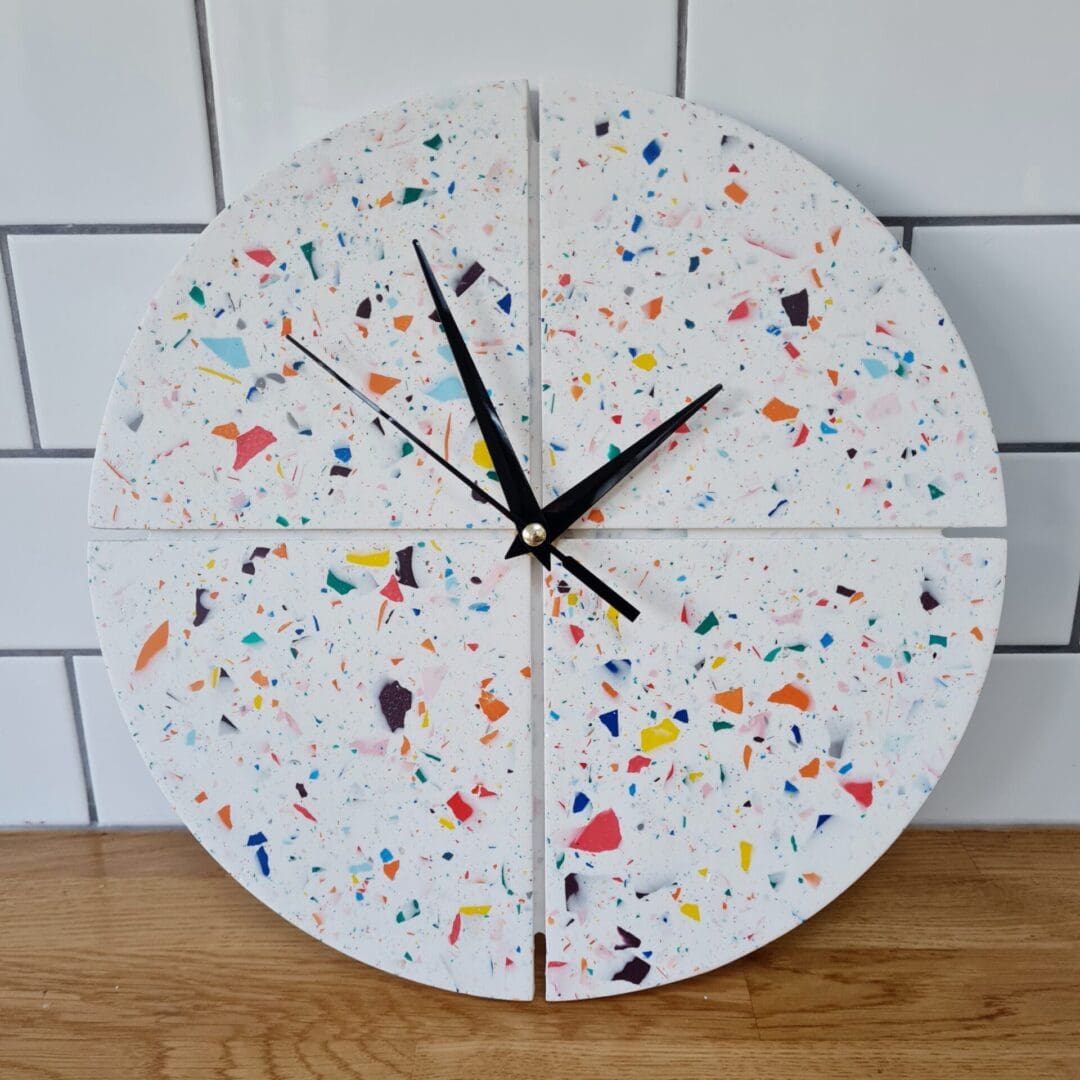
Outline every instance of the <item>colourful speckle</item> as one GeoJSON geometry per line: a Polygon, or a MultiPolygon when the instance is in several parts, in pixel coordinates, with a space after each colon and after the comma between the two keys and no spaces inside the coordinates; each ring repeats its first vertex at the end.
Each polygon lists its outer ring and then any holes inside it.
{"type": "Polygon", "coordinates": [[[202,337],[200,340],[202,345],[211,350],[216,356],[230,367],[236,369],[249,368],[250,363],[243,340],[238,337],[202,337]]]}

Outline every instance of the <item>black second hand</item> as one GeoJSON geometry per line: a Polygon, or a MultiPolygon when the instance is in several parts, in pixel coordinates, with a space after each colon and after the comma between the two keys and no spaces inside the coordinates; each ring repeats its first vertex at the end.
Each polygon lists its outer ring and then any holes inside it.
{"type": "Polygon", "coordinates": [[[357,388],[295,338],[287,334],[285,338],[295,346],[371,409],[437,461],[453,475],[469,487],[476,495],[496,509],[509,520],[513,521],[510,511],[486,491],[384,410],[380,405],[357,388]]]}
{"type": "MultiPolygon", "coordinates": [[[[379,416],[412,441],[473,491],[477,496],[497,510],[517,527],[517,523],[507,508],[394,418],[373,400],[357,388],[290,334],[285,338],[379,416]]],[[[564,568],[631,621],[638,617],[639,611],[630,604],[609,586],[575,559],[562,553],[552,544],[547,544],[548,549],[560,560],[564,568]]]]}

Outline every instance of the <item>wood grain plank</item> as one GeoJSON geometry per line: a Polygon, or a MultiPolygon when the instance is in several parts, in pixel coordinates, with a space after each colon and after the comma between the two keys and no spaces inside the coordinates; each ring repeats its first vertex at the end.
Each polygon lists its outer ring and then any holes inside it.
{"type": "Polygon", "coordinates": [[[573,1061],[575,1073],[628,1079],[672,1075],[817,1076],[1080,1076],[1080,830],[989,832],[912,831],[904,835],[875,868],[820,916],[771,945],[727,968],[657,991],[586,1003],[496,1003],[435,991],[374,971],[319,945],[244,893],[185,832],[0,833],[0,1077],[287,1077],[440,1078],[550,1076],[553,1060],[573,1061]]]}
{"type": "MultiPolygon", "coordinates": [[[[808,1047],[781,1043],[725,1043],[721,1038],[708,1047],[678,1042],[675,1031],[642,1032],[637,1038],[612,1038],[590,1043],[572,1041],[559,1045],[559,1060],[571,1062],[574,1076],[639,1080],[667,1080],[671,1078],[737,1078],[741,1080],[865,1080],[872,1077],[929,1080],[976,1077],[980,1080],[1013,1080],[1044,1077],[1068,1080],[1077,1076],[1077,1056],[1063,1048],[1055,1050],[1032,1044],[929,1044],[844,1040],[841,1045],[808,1047]]],[[[547,1070],[537,1062],[538,1046],[528,1040],[499,1046],[497,1071],[492,1071],[490,1048],[441,1042],[417,1048],[415,1080],[461,1080],[468,1077],[498,1076],[501,1080],[529,1080],[560,1075],[550,1057],[547,1070]]]]}
{"type": "Polygon", "coordinates": [[[999,945],[951,949],[839,949],[802,952],[798,947],[774,948],[749,968],[748,976],[758,1027],[764,1037],[813,1043],[844,1038],[863,1039],[918,1036],[921,1040],[983,1038],[991,1027],[996,1037],[1080,1043],[1080,988],[1074,967],[1061,967],[1072,951],[1060,948],[999,945]]]}

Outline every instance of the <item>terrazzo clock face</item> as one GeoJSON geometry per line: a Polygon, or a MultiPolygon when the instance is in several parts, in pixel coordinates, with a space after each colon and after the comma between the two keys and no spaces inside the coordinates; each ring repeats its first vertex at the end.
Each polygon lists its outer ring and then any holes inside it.
{"type": "Polygon", "coordinates": [[[849,886],[892,842],[939,778],[970,716],[993,650],[1004,582],[1004,542],[941,531],[1002,526],[1004,506],[996,446],[974,371],[941,305],[894,237],[842,188],[787,148],[733,120],[673,98],[575,84],[541,87],[539,144],[532,147],[525,84],[517,82],[404,104],[368,116],[307,147],[208,227],[150,305],[113,390],[94,462],[90,524],[121,531],[89,549],[90,579],[103,652],[123,712],[149,767],[191,831],[243,886],[311,935],[367,963],[433,986],[498,998],[532,997],[534,932],[545,933],[547,996],[578,999],[658,986],[726,963],[798,925],[849,886]]]}

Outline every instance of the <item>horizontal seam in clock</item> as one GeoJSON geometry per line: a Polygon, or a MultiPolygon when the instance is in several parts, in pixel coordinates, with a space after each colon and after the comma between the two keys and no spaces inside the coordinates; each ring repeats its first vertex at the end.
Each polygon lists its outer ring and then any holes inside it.
{"type": "MultiPolygon", "coordinates": [[[[654,528],[629,526],[609,529],[569,529],[563,535],[569,541],[610,541],[654,538],[692,540],[723,539],[786,539],[802,537],[831,537],[837,539],[909,539],[915,537],[956,539],[975,538],[997,538],[995,534],[1004,532],[1004,525],[981,525],[910,527],[859,527],[841,528],[828,526],[806,527],[742,527],[654,528]],[[962,537],[950,536],[950,530],[980,530],[962,537]]],[[[405,534],[422,535],[430,533],[460,539],[513,533],[505,526],[482,527],[404,526],[398,529],[360,528],[348,525],[305,529],[237,528],[122,528],[94,527],[92,541],[148,540],[166,538],[170,540],[245,539],[256,541],[288,537],[294,540],[310,539],[348,542],[356,536],[389,540],[405,534]]]]}
{"type": "MultiPolygon", "coordinates": [[[[101,649],[55,647],[57,648],[0,648],[0,660],[8,660],[77,657],[102,658],[101,649]]],[[[1080,654],[1080,643],[1076,642],[1066,643],[1016,643],[998,644],[995,648],[995,654],[1022,655],[1067,655],[1080,654]]]]}
{"type": "MultiPolygon", "coordinates": [[[[1003,455],[1023,453],[1080,453],[1080,441],[1058,441],[1052,442],[1033,441],[1027,442],[1000,443],[997,451],[1003,455]]],[[[0,448],[0,456],[49,457],[93,457],[96,450],[92,447],[35,447],[33,448],[0,448]]]]}
{"type": "MultiPolygon", "coordinates": [[[[92,458],[95,454],[94,448],[86,447],[34,447],[30,448],[0,448],[0,457],[29,457],[92,458]]],[[[1080,453],[1080,442],[1067,442],[1028,442],[1004,443],[999,446],[999,453],[1004,455],[1024,453],[1056,454],[1080,453]]]]}
{"type": "MultiPolygon", "coordinates": [[[[0,660],[78,657],[97,658],[103,657],[100,649],[55,647],[57,648],[0,648],[0,660]]],[[[999,643],[994,651],[1001,654],[1080,654],[1080,642],[1072,641],[1065,643],[999,643]]]]}

